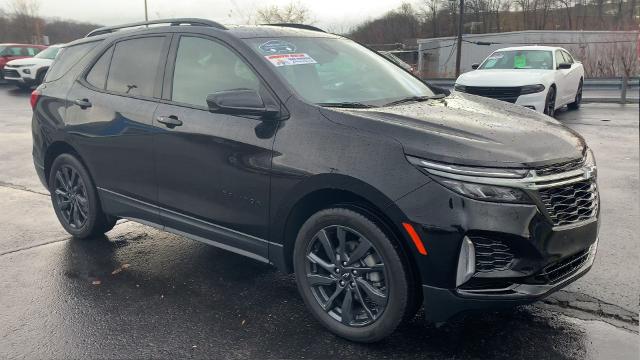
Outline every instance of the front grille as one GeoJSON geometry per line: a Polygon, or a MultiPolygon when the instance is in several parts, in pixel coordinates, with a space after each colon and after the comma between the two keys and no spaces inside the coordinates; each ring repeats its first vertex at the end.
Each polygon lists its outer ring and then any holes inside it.
{"type": "Polygon", "coordinates": [[[589,248],[578,253],[561,260],[546,267],[541,271],[542,272],[534,277],[536,281],[544,283],[554,283],[559,281],[570,275],[580,268],[589,259],[589,248]]]}
{"type": "Polygon", "coordinates": [[[501,241],[477,236],[470,237],[474,245],[476,262],[476,272],[489,272],[507,270],[511,264],[514,258],[511,248],[505,243],[501,241]]]}
{"type": "Polygon", "coordinates": [[[582,159],[578,159],[563,163],[548,166],[535,169],[537,176],[544,176],[557,174],[574,170],[581,168],[584,164],[585,160],[583,157],[582,159]]]}
{"type": "Polygon", "coordinates": [[[5,79],[6,77],[15,78],[19,78],[20,76],[18,72],[19,71],[14,70],[10,70],[6,69],[3,71],[5,79]]]}
{"type": "Polygon", "coordinates": [[[521,91],[521,87],[484,87],[466,86],[464,92],[475,95],[491,98],[508,102],[515,103],[520,95],[521,91]]]}
{"type": "Polygon", "coordinates": [[[598,198],[597,186],[594,180],[586,180],[559,187],[540,190],[540,197],[554,225],[558,226],[576,223],[590,219],[597,215],[599,203],[598,198]]]}

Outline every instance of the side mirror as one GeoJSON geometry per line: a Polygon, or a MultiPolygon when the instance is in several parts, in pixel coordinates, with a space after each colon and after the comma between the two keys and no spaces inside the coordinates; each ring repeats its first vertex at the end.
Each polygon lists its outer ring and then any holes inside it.
{"type": "Polygon", "coordinates": [[[471,68],[474,70],[479,69],[477,68],[481,65],[477,63],[475,63],[471,65],[471,68]]]}
{"type": "Polygon", "coordinates": [[[573,64],[567,63],[562,63],[558,64],[557,68],[560,69],[571,69],[572,65],[573,64]]]}
{"type": "Polygon", "coordinates": [[[219,91],[212,94],[208,95],[206,99],[210,112],[217,113],[239,115],[248,115],[261,116],[266,118],[274,116],[280,112],[278,107],[271,105],[266,105],[257,91],[248,89],[236,89],[232,90],[219,91]]]}

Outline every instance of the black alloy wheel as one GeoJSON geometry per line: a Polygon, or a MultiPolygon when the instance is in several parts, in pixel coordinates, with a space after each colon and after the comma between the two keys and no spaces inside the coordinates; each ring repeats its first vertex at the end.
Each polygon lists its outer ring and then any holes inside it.
{"type": "Polygon", "coordinates": [[[58,207],[66,224],[72,228],[79,230],[86,224],[89,212],[87,190],[84,182],[75,169],[68,165],[64,165],[55,172],[55,187],[53,196],[58,207]]]}
{"type": "Polygon", "coordinates": [[[337,335],[353,341],[372,342],[377,341],[391,334],[403,320],[412,319],[416,309],[415,285],[405,255],[396,242],[383,231],[376,222],[360,213],[346,208],[330,208],[318,212],[310,217],[302,226],[296,239],[293,262],[298,289],[306,305],[317,320],[329,330],[337,335]]]}
{"type": "Polygon", "coordinates": [[[49,187],[53,207],[60,223],[67,232],[77,238],[83,239],[102,234],[110,230],[115,226],[117,218],[108,215],[103,212],[97,192],[92,180],[84,166],[73,154],[62,154],[53,161],[49,175],[49,187]]]}
{"type": "Polygon", "coordinates": [[[551,117],[554,117],[555,113],[555,111],[556,91],[554,87],[550,87],[548,91],[545,104],[544,114],[545,114],[551,117]]]}
{"type": "Polygon", "coordinates": [[[331,317],[347,326],[362,326],[370,324],[378,319],[385,310],[388,298],[384,263],[374,245],[367,239],[356,231],[347,227],[334,225],[321,229],[314,237],[307,247],[306,262],[306,273],[307,281],[316,300],[319,304],[331,317]]]}

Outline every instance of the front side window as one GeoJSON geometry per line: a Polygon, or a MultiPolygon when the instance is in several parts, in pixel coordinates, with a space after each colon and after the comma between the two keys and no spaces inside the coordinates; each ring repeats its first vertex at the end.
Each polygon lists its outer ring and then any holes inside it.
{"type": "Polygon", "coordinates": [[[506,50],[504,51],[497,51],[493,53],[485,59],[478,69],[538,69],[549,70],[553,69],[553,60],[551,51],[541,50],[506,50]]]}
{"type": "Polygon", "coordinates": [[[124,94],[136,96],[152,97],[154,92],[155,82],[161,57],[163,56],[164,37],[146,37],[118,42],[115,46],[106,84],[107,90],[124,94]]]}
{"type": "Polygon", "coordinates": [[[556,50],[556,64],[559,65],[563,63],[566,63],[566,58],[565,60],[564,56],[560,50],[556,50]]]}
{"type": "Polygon", "coordinates": [[[197,37],[182,36],[180,41],[177,52],[172,85],[172,101],[193,105],[207,107],[206,99],[208,95],[220,91],[238,89],[250,89],[258,91],[260,86],[260,80],[239,56],[225,46],[215,41],[197,37]]]}
{"type": "Polygon", "coordinates": [[[566,62],[572,64],[574,63],[574,59],[573,58],[568,52],[564,51],[562,51],[564,58],[566,62]]]}
{"type": "Polygon", "coordinates": [[[427,85],[387,60],[368,49],[350,40],[334,38],[287,37],[274,39],[264,38],[246,39],[247,44],[265,60],[301,97],[310,102],[323,105],[343,103],[361,103],[366,105],[381,106],[391,102],[410,97],[425,97],[434,95],[427,85]]]}

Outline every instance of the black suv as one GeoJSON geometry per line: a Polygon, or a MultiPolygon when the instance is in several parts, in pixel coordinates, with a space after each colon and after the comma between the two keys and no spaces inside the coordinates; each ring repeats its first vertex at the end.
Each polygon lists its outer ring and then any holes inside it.
{"type": "Polygon", "coordinates": [[[570,283],[588,271],[595,256],[599,223],[599,204],[594,157],[580,136],[551,118],[521,107],[467,94],[444,95],[380,55],[352,41],[305,25],[238,26],[229,28],[207,20],[175,19],[99,29],[65,47],[50,69],[45,81],[33,94],[33,158],[38,175],[50,191],[55,212],[64,228],[76,238],[88,238],[108,231],[123,217],[197,240],[294,272],[301,296],[312,314],[329,330],[351,340],[369,342],[384,338],[423,305],[427,319],[438,324],[465,310],[500,307],[533,302],[570,283]]]}

